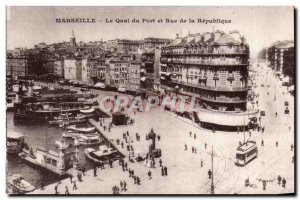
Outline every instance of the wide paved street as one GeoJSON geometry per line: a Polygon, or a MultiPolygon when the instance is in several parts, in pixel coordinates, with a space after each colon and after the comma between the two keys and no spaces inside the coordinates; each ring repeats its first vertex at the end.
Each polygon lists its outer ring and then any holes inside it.
{"type": "MultiPolygon", "coordinates": [[[[103,170],[98,169],[98,176],[94,178],[92,169],[83,178],[83,182],[77,183],[78,190],[73,190],[69,179],[63,180],[59,187],[59,192],[64,194],[66,184],[71,194],[90,193],[112,193],[112,187],[119,184],[121,180],[126,180],[128,191],[121,191],[121,194],[166,194],[170,193],[187,194],[210,194],[211,181],[208,177],[208,171],[211,167],[211,151],[213,145],[214,153],[214,185],[216,194],[274,194],[294,192],[294,165],[291,160],[294,154],[290,147],[294,142],[294,99],[274,76],[272,72],[264,68],[259,72],[261,81],[257,83],[258,87],[255,91],[259,93],[259,108],[266,111],[266,116],[262,116],[262,123],[265,128],[264,133],[251,131],[251,137],[246,133],[246,139],[257,141],[258,149],[258,157],[244,167],[238,167],[234,164],[235,158],[235,151],[238,146],[239,141],[243,141],[244,134],[235,132],[212,132],[198,127],[190,121],[177,116],[172,112],[156,110],[149,112],[127,113],[136,120],[133,126],[113,127],[111,131],[101,131],[115,142],[117,138],[121,140],[124,132],[129,131],[135,153],[147,153],[151,141],[144,139],[153,127],[155,134],[160,135],[161,139],[156,145],[162,150],[162,165],[168,167],[168,176],[161,176],[161,169],[157,158],[156,163],[156,168],[150,168],[142,163],[129,163],[127,157],[125,161],[129,164],[128,168],[134,169],[135,174],[141,178],[141,185],[133,185],[133,179],[128,177],[128,172],[123,172],[117,161],[112,168],[107,167],[103,170]],[[278,175],[285,178],[287,182],[286,189],[277,184],[278,175]],[[289,101],[290,114],[284,114],[284,101],[289,101]],[[245,187],[245,178],[250,180],[251,187],[245,187]],[[267,181],[266,190],[263,190],[262,179],[267,181]],[[137,132],[141,137],[141,141],[136,141],[135,136],[137,132]],[[153,173],[150,181],[147,174],[149,170],[153,173]],[[197,154],[192,153],[191,147],[197,148],[197,154]],[[202,158],[204,167],[199,166],[202,158]],[[260,146],[263,139],[265,146],[260,146]],[[186,143],[188,150],[183,150],[186,143]],[[279,117],[274,117],[277,111],[279,117]],[[192,131],[192,137],[188,134],[192,131]],[[278,147],[274,144],[278,141],[278,147]],[[208,147],[205,149],[205,142],[208,147]],[[276,95],[276,101],[273,100],[276,95]]],[[[35,194],[54,193],[54,183],[41,192],[40,188],[34,192],[35,194]]],[[[95,91],[101,95],[106,95],[111,92],[95,91]]],[[[117,147],[126,153],[126,143],[123,150],[121,144],[117,147]]],[[[106,125],[111,121],[106,120],[106,125]]]]}

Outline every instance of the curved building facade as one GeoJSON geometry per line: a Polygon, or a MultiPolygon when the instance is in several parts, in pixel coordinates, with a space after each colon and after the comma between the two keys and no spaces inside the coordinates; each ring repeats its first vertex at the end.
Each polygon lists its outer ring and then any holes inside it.
{"type": "Polygon", "coordinates": [[[247,95],[248,87],[247,82],[248,78],[249,56],[249,48],[244,38],[237,34],[228,34],[219,31],[214,33],[192,34],[181,38],[177,36],[175,40],[169,45],[162,48],[161,59],[161,87],[168,93],[174,93],[177,95],[196,96],[196,103],[199,107],[199,111],[195,117],[195,121],[198,121],[202,127],[214,129],[229,130],[237,130],[244,127],[248,124],[250,117],[254,112],[247,111],[247,95]]]}

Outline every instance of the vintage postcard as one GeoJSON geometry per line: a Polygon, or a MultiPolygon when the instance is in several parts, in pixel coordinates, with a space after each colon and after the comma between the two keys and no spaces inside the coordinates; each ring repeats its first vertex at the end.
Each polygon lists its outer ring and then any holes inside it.
{"type": "Polygon", "coordinates": [[[294,7],[117,7],[7,6],[6,11],[6,152],[6,193],[14,195],[178,195],[262,195],[295,194],[295,163],[294,159],[295,139],[295,91],[294,7]]]}

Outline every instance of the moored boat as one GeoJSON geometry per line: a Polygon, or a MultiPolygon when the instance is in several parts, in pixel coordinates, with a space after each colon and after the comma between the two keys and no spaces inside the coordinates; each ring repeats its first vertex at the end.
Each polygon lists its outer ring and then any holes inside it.
{"type": "Polygon", "coordinates": [[[107,162],[110,160],[116,160],[123,157],[123,155],[116,150],[111,148],[106,147],[105,145],[101,145],[100,147],[99,145],[99,150],[97,150],[93,148],[88,148],[84,149],[85,155],[91,160],[95,162],[107,162]]]}
{"type": "Polygon", "coordinates": [[[22,149],[24,146],[24,135],[23,135],[20,133],[14,131],[12,132],[8,131],[7,134],[7,138],[6,145],[7,153],[14,154],[16,154],[22,151],[22,149]]]}
{"type": "Polygon", "coordinates": [[[81,125],[77,124],[78,125],[72,125],[67,127],[68,131],[69,130],[85,133],[91,133],[95,131],[96,130],[95,127],[89,127],[85,125],[81,125]]]}
{"type": "Polygon", "coordinates": [[[19,174],[14,174],[10,176],[7,179],[8,186],[12,188],[15,191],[19,193],[27,193],[32,191],[35,190],[35,187],[28,182],[19,174]]]}

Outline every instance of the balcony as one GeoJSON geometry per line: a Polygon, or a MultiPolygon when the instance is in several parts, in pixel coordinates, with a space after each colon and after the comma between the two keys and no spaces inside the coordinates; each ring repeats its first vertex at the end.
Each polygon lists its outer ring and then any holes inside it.
{"type": "Polygon", "coordinates": [[[237,49],[238,50],[225,51],[227,50],[219,51],[212,51],[204,50],[188,51],[184,52],[180,51],[175,52],[168,51],[170,52],[162,52],[161,55],[194,55],[244,55],[248,54],[247,50],[237,49]]]}
{"type": "Polygon", "coordinates": [[[207,86],[203,86],[199,84],[189,83],[185,82],[181,82],[173,80],[170,81],[176,84],[182,85],[189,86],[202,89],[207,90],[214,91],[231,92],[243,92],[249,90],[245,87],[215,87],[207,86]]]}
{"type": "Polygon", "coordinates": [[[202,96],[198,94],[190,92],[184,91],[183,91],[179,92],[179,93],[190,96],[193,96],[202,100],[209,101],[209,102],[222,103],[245,103],[247,102],[246,98],[245,100],[243,100],[239,98],[230,99],[226,98],[217,97],[216,99],[211,98],[202,96]]]}
{"type": "Polygon", "coordinates": [[[205,60],[196,60],[178,59],[174,59],[170,60],[163,58],[161,58],[161,63],[164,64],[169,64],[167,63],[176,64],[183,64],[194,65],[211,66],[245,66],[248,64],[244,64],[239,61],[223,61],[205,60]]]}

